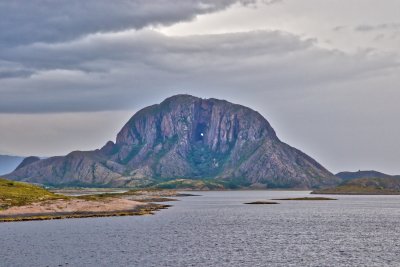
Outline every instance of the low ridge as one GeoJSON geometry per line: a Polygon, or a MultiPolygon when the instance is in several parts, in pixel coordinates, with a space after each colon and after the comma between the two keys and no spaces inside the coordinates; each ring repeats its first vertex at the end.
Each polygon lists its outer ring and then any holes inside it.
{"type": "Polygon", "coordinates": [[[340,172],[335,175],[345,181],[350,180],[362,178],[383,178],[390,177],[392,176],[381,172],[375,171],[373,170],[363,171],[359,170],[361,171],[353,172],[340,172]]]}

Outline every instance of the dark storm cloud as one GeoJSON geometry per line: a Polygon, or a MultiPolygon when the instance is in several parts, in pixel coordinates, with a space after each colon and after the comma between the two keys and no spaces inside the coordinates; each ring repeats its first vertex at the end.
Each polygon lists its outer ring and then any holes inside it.
{"type": "Polygon", "coordinates": [[[222,95],[236,92],[239,96],[244,88],[256,95],[268,91],[279,91],[283,96],[286,92],[300,92],[304,89],[352,80],[363,79],[383,70],[397,67],[396,57],[371,55],[367,53],[347,54],[337,51],[318,48],[312,39],[302,39],[297,36],[277,31],[261,31],[226,34],[179,37],[170,37],[148,30],[93,35],[71,42],[55,44],[36,44],[1,50],[0,56],[8,61],[25,68],[26,73],[34,73],[28,77],[0,79],[0,112],[11,113],[118,110],[136,108],[138,104],[136,99],[142,99],[155,94],[167,95],[176,92],[185,92],[205,94],[218,92],[222,95]]]}
{"type": "Polygon", "coordinates": [[[115,1],[103,0],[55,0],[33,0],[29,1],[23,0],[0,0],[0,46],[4,47],[39,42],[60,42],[77,38],[91,33],[117,31],[129,29],[140,29],[147,26],[160,25],[168,25],[193,19],[197,15],[218,11],[238,2],[245,4],[252,3],[252,0],[178,0],[174,1],[164,0],[119,0],[115,1]]]}

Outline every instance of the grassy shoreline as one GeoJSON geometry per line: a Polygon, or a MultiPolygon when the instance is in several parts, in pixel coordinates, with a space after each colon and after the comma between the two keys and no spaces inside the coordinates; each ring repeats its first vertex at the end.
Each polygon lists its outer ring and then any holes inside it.
{"type": "Polygon", "coordinates": [[[35,214],[18,215],[6,216],[0,216],[0,222],[9,222],[32,221],[55,220],[63,219],[86,218],[105,217],[128,216],[134,216],[153,215],[157,211],[171,207],[171,205],[167,205],[151,203],[131,210],[120,211],[102,212],[71,212],[57,213],[59,212],[44,214],[46,213],[40,214],[41,213],[35,214]]]}
{"type": "Polygon", "coordinates": [[[96,190],[78,189],[69,189],[68,193],[75,194],[79,196],[67,196],[60,194],[62,192],[51,192],[45,189],[35,185],[19,182],[10,181],[0,178],[0,222],[8,222],[63,219],[76,218],[105,217],[118,216],[131,216],[150,215],[159,210],[172,206],[154,202],[164,202],[177,201],[171,197],[182,196],[174,190],[161,190],[157,189],[143,190],[128,190],[124,192],[109,190],[100,193],[96,190]]]}

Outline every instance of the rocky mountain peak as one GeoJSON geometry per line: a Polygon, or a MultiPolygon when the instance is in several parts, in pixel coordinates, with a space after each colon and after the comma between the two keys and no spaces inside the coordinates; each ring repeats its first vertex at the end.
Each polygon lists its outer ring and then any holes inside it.
{"type": "Polygon", "coordinates": [[[65,157],[43,160],[20,169],[10,175],[9,178],[60,183],[82,183],[118,186],[135,186],[156,183],[160,181],[180,178],[211,179],[231,182],[240,186],[262,185],[266,187],[285,187],[308,188],[334,184],[339,180],[310,157],[280,141],[272,127],[262,115],[252,109],[223,100],[213,99],[204,99],[188,95],[175,95],[158,104],[147,107],[137,112],[125,125],[118,134],[115,143],[110,141],[102,149],[91,152],[76,152],[65,157]]]}
{"type": "Polygon", "coordinates": [[[272,138],[276,138],[275,132],[266,120],[258,113],[246,107],[230,103],[224,100],[210,99],[203,99],[187,95],[177,95],[167,99],[160,104],[148,107],[140,111],[132,117],[119,133],[117,137],[117,145],[155,144],[159,141],[167,140],[175,136],[188,142],[186,144],[201,142],[209,148],[215,151],[219,149],[226,150],[228,144],[235,142],[239,139],[254,140],[267,137],[272,138]]]}

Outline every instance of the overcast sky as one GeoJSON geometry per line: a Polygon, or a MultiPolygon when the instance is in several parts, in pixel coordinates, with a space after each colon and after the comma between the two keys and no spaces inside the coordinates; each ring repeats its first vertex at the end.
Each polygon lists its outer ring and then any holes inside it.
{"type": "Polygon", "coordinates": [[[109,140],[115,140],[116,133],[135,112],[148,105],[161,102],[165,98],[178,93],[186,93],[206,98],[216,97],[251,107],[265,116],[282,140],[310,155],[333,172],[345,170],[374,169],[393,174],[400,174],[400,21],[398,0],[240,0],[123,0],[119,1],[97,0],[31,0],[0,0],[0,154],[49,156],[65,154],[73,150],[87,150],[99,148],[109,140]]]}

